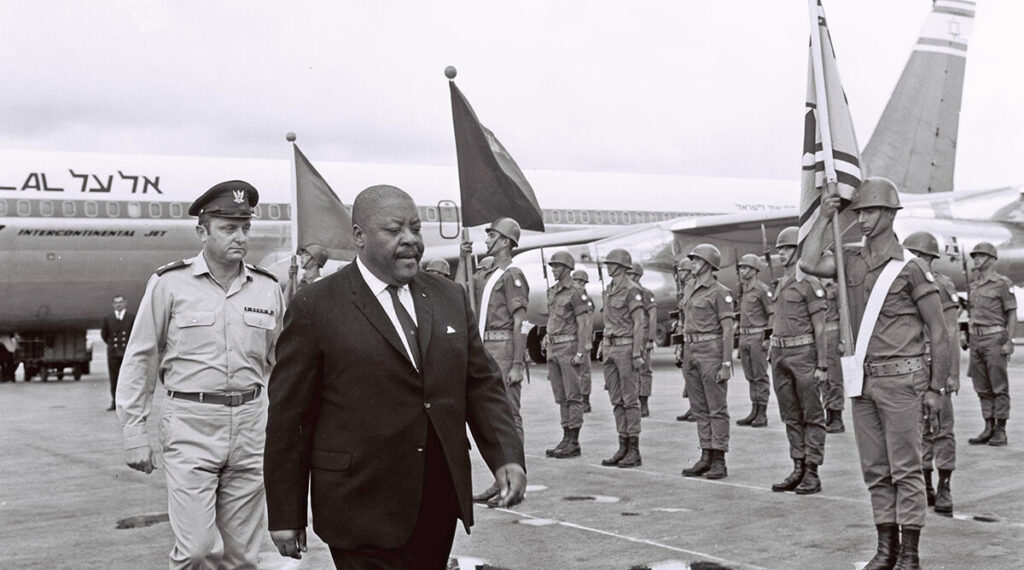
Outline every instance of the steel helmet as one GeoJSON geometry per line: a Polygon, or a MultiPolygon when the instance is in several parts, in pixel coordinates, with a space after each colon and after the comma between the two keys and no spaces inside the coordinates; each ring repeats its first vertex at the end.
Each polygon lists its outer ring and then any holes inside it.
{"type": "Polygon", "coordinates": [[[521,228],[518,222],[511,218],[507,217],[503,217],[495,220],[487,229],[487,231],[494,231],[511,240],[514,246],[518,246],[521,234],[521,228]]]}
{"type": "Polygon", "coordinates": [[[450,272],[450,265],[445,259],[439,258],[435,258],[428,262],[425,268],[426,271],[431,271],[441,273],[447,276],[450,272]]]}
{"type": "Polygon", "coordinates": [[[990,256],[994,259],[998,259],[998,255],[996,247],[992,244],[988,242],[979,242],[972,250],[970,254],[971,257],[981,254],[990,256]]]}
{"type": "Polygon", "coordinates": [[[564,251],[559,251],[554,253],[548,261],[548,265],[562,264],[570,269],[575,269],[575,261],[572,255],[564,251]]]}
{"type": "Polygon", "coordinates": [[[627,269],[631,269],[632,261],[630,253],[624,249],[618,248],[610,251],[605,258],[604,263],[607,264],[614,264],[622,266],[627,269]]]}
{"type": "Polygon", "coordinates": [[[317,244],[311,244],[302,249],[300,252],[305,252],[322,268],[325,264],[328,258],[328,254],[325,248],[317,244]]]}
{"type": "Polygon", "coordinates": [[[854,195],[851,209],[855,211],[861,209],[871,207],[882,207],[897,210],[902,208],[897,188],[895,184],[887,178],[874,176],[866,178],[860,185],[854,195]]]}
{"type": "Polygon", "coordinates": [[[676,271],[679,272],[685,271],[692,272],[694,268],[692,260],[687,257],[678,261],[676,265],[676,271]]]}
{"type": "Polygon", "coordinates": [[[639,277],[643,276],[644,272],[643,266],[639,263],[633,263],[631,267],[627,271],[628,273],[632,273],[639,277]]]}
{"type": "Polygon", "coordinates": [[[571,277],[575,280],[581,280],[585,283],[589,283],[589,275],[586,270],[577,270],[572,273],[571,277]]]}
{"type": "Polygon", "coordinates": [[[741,267],[746,266],[752,268],[757,271],[760,271],[760,258],[755,254],[749,253],[743,255],[738,262],[738,266],[741,267]]]}
{"type": "Polygon", "coordinates": [[[935,237],[931,233],[923,231],[919,231],[911,234],[904,240],[903,246],[912,252],[936,258],[940,256],[938,248],[938,243],[935,237]]]}
{"type": "Polygon", "coordinates": [[[783,247],[794,247],[798,246],[798,226],[789,226],[780,231],[777,238],[776,245],[776,249],[783,247]]]}
{"type": "Polygon", "coordinates": [[[703,260],[710,264],[713,269],[719,269],[721,261],[721,254],[718,248],[711,244],[704,243],[696,245],[689,255],[691,259],[695,257],[703,260]]]}

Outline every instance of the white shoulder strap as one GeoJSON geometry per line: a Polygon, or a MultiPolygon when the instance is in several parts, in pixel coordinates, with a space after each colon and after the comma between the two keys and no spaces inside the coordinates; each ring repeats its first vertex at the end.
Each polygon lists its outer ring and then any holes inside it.
{"type": "Polygon", "coordinates": [[[499,267],[490,275],[485,284],[482,294],[478,317],[479,331],[482,339],[485,331],[486,317],[489,306],[489,300],[494,287],[502,275],[507,270],[499,267]]]}
{"type": "Polygon", "coordinates": [[[844,389],[846,397],[856,397],[861,395],[863,390],[863,366],[865,361],[867,348],[876,325],[882,306],[891,286],[902,269],[910,262],[912,255],[909,251],[903,250],[903,260],[890,260],[883,269],[873,287],[868,299],[855,343],[855,351],[853,355],[841,357],[841,362],[844,380],[844,389]]]}

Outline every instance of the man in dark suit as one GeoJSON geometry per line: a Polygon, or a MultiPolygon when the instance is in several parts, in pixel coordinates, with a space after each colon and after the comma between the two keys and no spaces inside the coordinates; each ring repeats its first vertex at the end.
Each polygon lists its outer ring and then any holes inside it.
{"type": "Polygon", "coordinates": [[[113,312],[104,317],[101,329],[101,336],[107,347],[107,355],[108,371],[111,395],[111,402],[106,411],[115,411],[114,399],[120,370],[129,338],[136,315],[126,310],[127,303],[124,295],[115,295],[112,300],[113,312]]]}
{"type": "Polygon", "coordinates": [[[282,555],[299,558],[306,545],[307,495],[312,496],[314,530],[329,546],[338,568],[445,568],[448,559],[458,518],[468,530],[473,521],[469,444],[464,426],[468,423],[479,450],[500,485],[500,507],[514,505],[522,499],[526,483],[522,442],[517,436],[498,367],[484,350],[476,322],[463,291],[454,282],[418,271],[424,246],[416,206],[408,194],[392,186],[373,186],[361,192],[352,206],[353,236],[359,255],[354,263],[298,292],[288,308],[269,387],[269,406],[265,455],[265,480],[271,536],[282,555]]]}

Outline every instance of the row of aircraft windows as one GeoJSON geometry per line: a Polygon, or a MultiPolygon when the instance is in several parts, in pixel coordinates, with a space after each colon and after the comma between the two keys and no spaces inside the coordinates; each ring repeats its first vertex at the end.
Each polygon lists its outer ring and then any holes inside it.
{"type": "MultiPolygon", "coordinates": [[[[2,199],[0,203],[0,216],[86,217],[129,218],[187,218],[187,202],[138,202],[96,201],[10,200],[2,199]]],[[[544,223],[589,224],[631,224],[673,219],[681,214],[670,212],[616,211],[612,210],[544,210],[544,223]]],[[[288,204],[269,203],[255,206],[256,217],[273,220],[290,220],[290,208],[288,204]]],[[[457,211],[453,208],[439,208],[432,206],[420,206],[420,217],[428,222],[455,222],[457,211]]]]}

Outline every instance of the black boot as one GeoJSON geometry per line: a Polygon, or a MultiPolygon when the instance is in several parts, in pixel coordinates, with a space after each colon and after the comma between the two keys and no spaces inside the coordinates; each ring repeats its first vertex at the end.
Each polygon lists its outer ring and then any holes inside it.
{"type": "Polygon", "coordinates": [[[937,489],[934,502],[935,512],[939,514],[951,515],[953,511],[953,503],[951,497],[951,478],[952,470],[939,469],[939,475],[937,489]]]}
{"type": "Polygon", "coordinates": [[[556,452],[560,452],[566,446],[569,441],[570,436],[570,432],[569,428],[563,426],[563,438],[554,448],[545,450],[546,457],[553,457],[556,452]]]}
{"type": "Polygon", "coordinates": [[[649,396],[639,396],[640,405],[641,411],[641,417],[649,417],[650,413],[648,403],[649,396]]]}
{"type": "Polygon", "coordinates": [[[751,425],[752,421],[757,417],[758,409],[758,404],[754,403],[756,404],[752,404],[752,408],[749,414],[745,417],[736,421],[736,425],[741,426],[747,426],[751,425]]]}
{"type": "Polygon", "coordinates": [[[627,436],[619,436],[619,448],[610,458],[602,460],[601,463],[604,466],[613,466],[618,465],[621,460],[626,456],[629,446],[627,436]]]}
{"type": "Polygon", "coordinates": [[[676,420],[685,422],[694,421],[692,417],[692,411],[688,409],[688,410],[681,415],[676,417],[676,420]]]}
{"type": "Polygon", "coordinates": [[[710,451],[712,450],[702,449],[701,457],[694,465],[688,468],[684,468],[680,473],[684,476],[699,476],[704,474],[710,469],[712,456],[710,451]]]}
{"type": "Polygon", "coordinates": [[[750,425],[752,427],[758,428],[767,426],[767,419],[766,415],[767,405],[765,404],[755,404],[756,410],[756,414],[750,425]]]}
{"type": "Polygon", "coordinates": [[[932,477],[933,469],[923,469],[923,472],[926,490],[927,504],[930,507],[935,505],[936,493],[932,483],[932,477]]]}
{"type": "Polygon", "coordinates": [[[584,406],[583,413],[591,413],[592,409],[590,401],[590,394],[583,394],[583,400],[584,406]]]}
{"type": "Polygon", "coordinates": [[[905,525],[901,528],[901,541],[897,560],[893,570],[920,570],[918,547],[921,528],[917,527],[905,525]]]}
{"type": "Polygon", "coordinates": [[[803,478],[805,470],[804,460],[800,458],[798,459],[793,459],[793,471],[781,482],[772,485],[772,492],[778,492],[791,491],[797,488],[800,484],[803,478]]]}
{"type": "Polygon", "coordinates": [[[1007,438],[1005,429],[1006,419],[995,419],[995,425],[992,431],[992,435],[988,442],[988,446],[1003,446],[1007,445],[1007,438]]]}
{"type": "Polygon", "coordinates": [[[581,450],[578,439],[580,430],[580,428],[568,428],[568,434],[569,440],[563,448],[554,450],[554,452],[549,456],[556,458],[569,458],[581,456],[581,450]]]}
{"type": "Polygon", "coordinates": [[[899,554],[900,542],[899,526],[895,524],[881,524],[876,526],[878,537],[878,541],[876,554],[862,570],[888,570],[892,569],[897,560],[899,554]]]}
{"type": "Polygon", "coordinates": [[[622,468],[627,468],[638,467],[642,465],[642,461],[639,449],[639,436],[628,436],[628,449],[626,455],[618,462],[617,467],[622,468]]]}
{"type": "Polygon", "coordinates": [[[818,475],[818,465],[812,462],[808,461],[805,465],[804,475],[801,481],[794,491],[799,495],[815,494],[821,491],[821,486],[820,479],[818,475]]]}
{"type": "Polygon", "coordinates": [[[711,467],[704,475],[705,478],[710,479],[721,479],[727,477],[728,473],[725,458],[725,450],[711,450],[712,454],[712,460],[711,467]]]}
{"type": "Polygon", "coordinates": [[[978,445],[987,444],[993,435],[993,430],[995,423],[994,418],[985,418],[985,427],[981,433],[977,436],[968,440],[968,443],[972,445],[978,445]]]}
{"type": "Polygon", "coordinates": [[[845,432],[845,426],[842,417],[842,410],[828,410],[829,419],[826,425],[826,433],[841,433],[845,432]]]}

